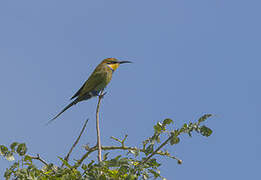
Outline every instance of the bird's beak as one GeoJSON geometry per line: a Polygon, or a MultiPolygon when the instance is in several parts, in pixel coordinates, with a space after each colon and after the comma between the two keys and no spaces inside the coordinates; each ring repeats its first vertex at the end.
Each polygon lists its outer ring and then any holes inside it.
{"type": "Polygon", "coordinates": [[[119,61],[119,64],[129,63],[133,63],[130,61],[119,61]]]}

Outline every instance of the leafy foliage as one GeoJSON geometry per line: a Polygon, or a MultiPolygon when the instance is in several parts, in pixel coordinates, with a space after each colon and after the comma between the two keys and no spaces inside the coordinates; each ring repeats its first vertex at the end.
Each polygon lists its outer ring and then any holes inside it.
{"type": "Polygon", "coordinates": [[[180,135],[185,134],[192,136],[192,132],[195,132],[207,137],[212,134],[212,130],[206,126],[200,124],[213,115],[210,114],[206,114],[199,118],[197,122],[185,124],[180,128],[174,128],[173,120],[169,119],[169,118],[157,123],[154,127],[154,132],[152,136],[143,141],[140,148],[126,146],[125,143],[127,136],[125,136],[123,140],[113,137],[111,138],[121,144],[118,146],[104,146],[101,148],[105,151],[122,150],[128,153],[109,158],[109,153],[105,153],[103,159],[100,163],[87,159],[89,155],[97,150],[97,146],[91,147],[85,146],[86,152],[81,159],[71,162],[60,157],[58,157],[65,166],[57,166],[51,163],[48,163],[42,159],[39,155],[35,156],[32,156],[27,153],[27,148],[25,144],[16,142],[12,143],[9,148],[3,145],[0,145],[0,154],[9,161],[15,161],[15,155],[19,157],[17,159],[13,164],[13,165],[6,170],[4,176],[7,180],[12,178],[19,179],[61,180],[72,180],[76,179],[79,180],[83,179],[92,180],[119,180],[123,179],[130,180],[156,178],[166,179],[160,175],[160,167],[161,165],[156,157],[161,156],[168,157],[177,160],[178,164],[182,164],[182,161],[176,157],[172,155],[166,150],[163,151],[162,148],[169,144],[172,146],[180,143],[180,135]],[[42,162],[43,166],[39,168],[34,163],[35,160],[42,162]],[[83,163],[84,159],[88,162],[83,163]]]}

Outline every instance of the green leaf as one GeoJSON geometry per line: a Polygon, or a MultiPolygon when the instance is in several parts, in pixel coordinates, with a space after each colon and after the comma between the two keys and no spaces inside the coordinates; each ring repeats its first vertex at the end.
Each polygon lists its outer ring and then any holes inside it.
{"type": "Polygon", "coordinates": [[[166,118],[163,122],[164,125],[167,125],[173,123],[173,120],[169,118],[166,118]]]}
{"type": "Polygon", "coordinates": [[[146,148],[145,153],[147,155],[153,152],[154,146],[155,145],[151,144],[146,148]]]}
{"type": "Polygon", "coordinates": [[[124,179],[127,180],[137,180],[137,176],[132,174],[130,174],[124,179]]]}
{"type": "Polygon", "coordinates": [[[105,153],[103,156],[103,160],[107,160],[108,158],[109,152],[105,153]]]}
{"type": "MultiPolygon", "coordinates": [[[[116,157],[115,158],[108,161],[107,161],[107,165],[113,167],[118,167],[120,163],[120,161],[121,155],[120,155],[116,157]]],[[[106,162],[106,161],[102,161],[105,162],[106,162]]]]}
{"type": "Polygon", "coordinates": [[[199,124],[200,123],[203,122],[210,117],[214,115],[211,114],[206,114],[204,115],[198,119],[199,124]]]}
{"type": "Polygon", "coordinates": [[[185,123],[184,125],[183,123],[183,128],[187,129],[188,127],[187,123],[185,123]]]}
{"type": "Polygon", "coordinates": [[[164,130],[164,128],[162,124],[163,123],[158,122],[154,127],[154,132],[159,134],[160,133],[164,130]]]}
{"type": "Polygon", "coordinates": [[[12,165],[11,166],[9,169],[10,170],[13,172],[18,168],[19,170],[19,165],[21,165],[17,162],[16,162],[12,165]]]}
{"type": "Polygon", "coordinates": [[[65,166],[71,169],[73,167],[68,163],[69,162],[60,157],[58,157],[63,163],[65,166]]]}
{"type": "Polygon", "coordinates": [[[15,159],[12,152],[8,152],[5,156],[5,158],[9,161],[14,161],[15,159]]]}
{"type": "Polygon", "coordinates": [[[11,175],[12,175],[12,171],[9,169],[7,169],[4,174],[4,176],[6,179],[10,179],[11,175]]]}
{"type": "Polygon", "coordinates": [[[170,140],[170,145],[178,144],[180,142],[180,138],[175,136],[173,136],[170,140]]]}
{"type": "Polygon", "coordinates": [[[149,138],[151,144],[155,144],[155,140],[158,144],[160,141],[160,134],[159,133],[155,133],[152,137],[149,138]]]}
{"type": "Polygon", "coordinates": [[[26,155],[25,154],[24,161],[26,162],[30,162],[32,165],[32,158],[30,156],[26,155]]]}
{"type": "Polygon", "coordinates": [[[162,164],[159,164],[155,158],[151,159],[146,163],[146,164],[150,166],[151,167],[156,168],[154,167],[158,167],[162,164]]]}
{"type": "Polygon", "coordinates": [[[212,130],[209,128],[205,126],[201,126],[200,128],[200,132],[202,135],[207,137],[211,135],[212,134],[212,130]]]}
{"type": "Polygon", "coordinates": [[[24,156],[25,155],[27,151],[27,147],[26,147],[25,143],[20,143],[22,144],[19,144],[16,150],[16,151],[20,156],[24,156]]]}
{"type": "Polygon", "coordinates": [[[3,145],[0,145],[0,155],[4,156],[9,152],[7,147],[3,145]]]}
{"type": "Polygon", "coordinates": [[[91,168],[95,162],[93,159],[87,166],[89,168],[91,168]]]}
{"type": "Polygon", "coordinates": [[[105,175],[103,174],[97,179],[100,180],[106,180],[107,179],[105,175]]]}
{"type": "Polygon", "coordinates": [[[160,177],[160,171],[158,170],[157,172],[151,169],[149,169],[149,171],[152,175],[153,173],[154,178],[160,177]]]}
{"type": "Polygon", "coordinates": [[[16,146],[20,143],[16,142],[13,142],[10,146],[11,149],[14,153],[15,151],[16,146]]]}
{"type": "Polygon", "coordinates": [[[157,143],[160,143],[161,142],[160,137],[161,136],[157,135],[153,138],[155,139],[157,143]]]}
{"type": "Polygon", "coordinates": [[[82,168],[85,172],[86,171],[88,167],[87,166],[86,164],[82,164],[82,168]]]}

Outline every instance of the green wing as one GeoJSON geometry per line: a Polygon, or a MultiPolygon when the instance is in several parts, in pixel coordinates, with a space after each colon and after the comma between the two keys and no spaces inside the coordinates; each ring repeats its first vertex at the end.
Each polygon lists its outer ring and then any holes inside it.
{"type": "MultiPolygon", "coordinates": [[[[71,99],[73,99],[78,96],[82,96],[87,93],[93,90],[100,90],[96,87],[102,86],[105,81],[105,80],[104,76],[105,77],[103,73],[93,73],[77,92],[73,95],[71,99]]],[[[106,85],[105,83],[104,87],[106,85]]]]}
{"type": "Polygon", "coordinates": [[[87,82],[86,80],[85,82],[82,86],[71,98],[71,100],[77,97],[80,93],[84,87],[87,82]]]}

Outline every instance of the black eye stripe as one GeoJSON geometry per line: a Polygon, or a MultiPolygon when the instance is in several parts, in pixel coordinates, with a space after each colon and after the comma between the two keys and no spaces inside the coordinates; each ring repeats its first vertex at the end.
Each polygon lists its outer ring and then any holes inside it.
{"type": "Polygon", "coordinates": [[[106,64],[114,64],[119,63],[115,61],[111,61],[113,62],[109,62],[106,64]]]}

